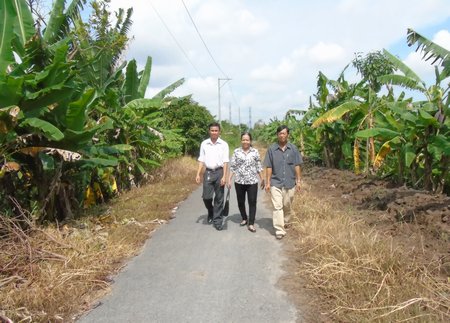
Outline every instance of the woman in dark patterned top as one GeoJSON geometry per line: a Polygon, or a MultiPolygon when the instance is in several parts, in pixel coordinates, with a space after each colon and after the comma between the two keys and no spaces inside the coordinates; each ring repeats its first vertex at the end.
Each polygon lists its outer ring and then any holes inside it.
{"type": "Polygon", "coordinates": [[[256,210],[258,186],[258,178],[262,186],[264,181],[262,175],[262,166],[259,151],[251,146],[252,137],[250,133],[244,132],[241,136],[241,147],[235,149],[230,162],[230,175],[228,181],[228,187],[231,188],[231,182],[234,175],[235,177],[235,186],[239,210],[242,218],[241,226],[244,226],[248,224],[248,230],[252,232],[256,232],[254,225],[256,210]],[[245,204],[246,195],[247,193],[249,208],[249,216],[247,216],[245,204]]]}

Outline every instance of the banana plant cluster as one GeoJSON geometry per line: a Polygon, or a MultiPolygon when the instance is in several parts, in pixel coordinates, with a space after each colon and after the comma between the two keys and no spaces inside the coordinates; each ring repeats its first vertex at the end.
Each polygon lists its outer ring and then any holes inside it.
{"type": "MultiPolygon", "coordinates": [[[[341,139],[340,148],[344,156],[348,156],[350,149],[349,143],[352,142],[353,150],[353,170],[358,171],[365,164],[365,171],[393,177],[400,184],[406,183],[412,186],[438,192],[449,190],[450,124],[449,119],[449,85],[444,86],[444,80],[448,78],[450,69],[450,52],[413,31],[408,30],[408,40],[411,45],[417,43],[427,59],[433,58],[435,63],[441,63],[435,67],[436,80],[434,85],[427,87],[424,81],[406,65],[392,54],[385,50],[381,54],[388,63],[386,68],[380,70],[385,72],[375,76],[376,86],[371,85],[367,78],[351,86],[352,91],[344,91],[349,95],[334,107],[323,100],[319,100],[320,106],[325,111],[313,121],[312,126],[321,134],[328,132],[335,134],[341,139]],[[394,85],[422,93],[426,100],[415,101],[411,98],[406,98],[403,91],[397,97],[394,92],[394,85]],[[377,92],[384,84],[387,88],[387,94],[382,95],[377,92]],[[328,130],[333,125],[339,129],[328,130]],[[391,68],[392,73],[386,72],[391,68]]],[[[347,84],[340,80],[333,82],[326,79],[326,84],[334,89],[333,97],[342,97],[342,88],[347,88],[347,84]]],[[[318,87],[323,96],[327,94],[326,89],[318,87]]],[[[325,141],[331,138],[329,134],[325,141]]],[[[333,141],[333,146],[338,143],[333,141]]]]}
{"type": "Polygon", "coordinates": [[[327,167],[352,168],[356,173],[375,174],[393,179],[399,184],[404,184],[436,192],[450,192],[450,120],[449,99],[450,52],[412,30],[408,30],[408,45],[417,45],[417,50],[423,54],[423,58],[435,66],[435,83],[429,86],[413,71],[400,60],[387,51],[370,53],[365,57],[360,55],[352,62],[363,78],[358,82],[350,85],[343,76],[347,66],[336,81],[327,78],[323,73],[319,73],[317,86],[316,103],[311,102],[309,108],[298,121],[300,132],[299,137],[305,154],[315,159],[321,159],[327,167]],[[395,91],[403,88],[420,93],[424,99],[419,101],[409,97],[402,91],[396,95],[395,91]]]}
{"type": "Polygon", "coordinates": [[[170,137],[175,148],[182,138],[173,131],[157,131],[163,107],[172,104],[165,97],[184,81],[177,81],[151,99],[143,99],[150,78],[151,58],[147,62],[144,71],[138,73],[135,61],[119,65],[119,58],[126,45],[126,33],[131,22],[131,10],[119,12],[116,26],[110,27],[106,2],[93,1],[94,15],[90,24],[84,23],[79,14],[86,0],[73,0],[66,8],[64,0],[55,0],[46,29],[41,32],[40,27],[35,23],[25,0],[0,0],[0,129],[0,204],[2,211],[18,217],[26,215],[25,210],[30,210],[38,220],[69,220],[82,205],[90,188],[97,182],[97,199],[103,199],[114,192],[117,178],[122,187],[129,187],[143,178],[149,168],[156,167],[168,151],[161,148],[164,137],[170,137]],[[95,33],[91,32],[88,26],[95,26],[95,33]]]}

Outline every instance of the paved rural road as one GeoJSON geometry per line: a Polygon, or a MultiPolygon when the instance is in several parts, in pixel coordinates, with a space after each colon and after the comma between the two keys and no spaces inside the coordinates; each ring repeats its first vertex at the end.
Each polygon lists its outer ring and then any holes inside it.
{"type": "Polygon", "coordinates": [[[218,231],[206,223],[206,210],[201,199],[201,188],[197,189],[188,199],[181,203],[176,213],[176,218],[156,231],[147,242],[141,254],[134,258],[116,278],[110,294],[101,300],[101,305],[80,318],[79,323],[96,322],[166,322],[170,323],[187,322],[292,322],[301,321],[301,315],[289,300],[286,294],[275,285],[283,273],[282,264],[285,259],[283,252],[283,242],[275,239],[271,223],[271,211],[263,204],[267,194],[260,190],[259,194],[256,224],[257,233],[252,233],[245,227],[239,227],[240,218],[233,186],[230,201],[230,214],[226,219],[223,231],[218,231]]]}

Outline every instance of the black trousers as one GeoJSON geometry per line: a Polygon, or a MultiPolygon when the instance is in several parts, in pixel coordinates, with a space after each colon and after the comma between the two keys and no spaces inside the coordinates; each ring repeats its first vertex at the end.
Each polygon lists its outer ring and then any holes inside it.
{"type": "Polygon", "coordinates": [[[223,176],[223,169],[221,168],[214,171],[206,170],[204,174],[203,181],[203,193],[202,197],[205,205],[208,211],[208,217],[212,217],[214,226],[218,227],[222,225],[222,213],[224,205],[224,186],[219,185],[223,176]]]}
{"type": "Polygon", "coordinates": [[[248,220],[248,225],[254,225],[256,212],[258,185],[257,183],[253,184],[241,184],[235,183],[235,188],[237,197],[238,207],[243,221],[244,220],[248,220]],[[249,216],[247,217],[245,202],[246,200],[246,195],[247,193],[249,208],[249,216]]]}

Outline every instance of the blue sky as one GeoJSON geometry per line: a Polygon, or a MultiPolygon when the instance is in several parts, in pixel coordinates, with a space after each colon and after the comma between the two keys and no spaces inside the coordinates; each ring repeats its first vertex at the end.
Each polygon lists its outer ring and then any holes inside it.
{"type": "Polygon", "coordinates": [[[221,120],[229,119],[230,113],[233,124],[239,122],[248,124],[249,107],[251,107],[253,123],[259,120],[268,121],[274,118],[282,119],[289,109],[303,109],[308,106],[309,98],[316,92],[316,80],[319,70],[333,80],[353,58],[356,52],[366,53],[385,48],[403,60],[425,80],[433,80],[433,70],[406,43],[406,33],[408,27],[450,50],[450,0],[376,0],[277,0],[111,0],[111,9],[134,7],[133,24],[130,34],[134,37],[129,46],[125,59],[135,58],[142,69],[147,57],[152,55],[153,63],[151,79],[146,95],[150,97],[163,88],[181,78],[185,78],[185,84],[175,91],[176,95],[192,94],[194,100],[208,108],[212,114],[218,116],[218,78],[232,78],[228,83],[221,82],[221,120]],[[206,45],[206,49],[189,16],[190,15],[206,45]]]}

